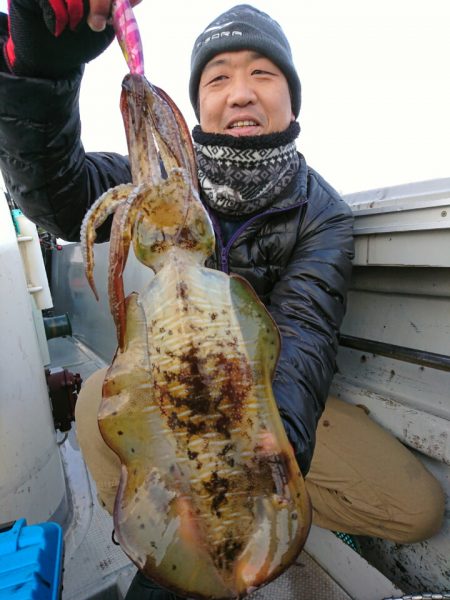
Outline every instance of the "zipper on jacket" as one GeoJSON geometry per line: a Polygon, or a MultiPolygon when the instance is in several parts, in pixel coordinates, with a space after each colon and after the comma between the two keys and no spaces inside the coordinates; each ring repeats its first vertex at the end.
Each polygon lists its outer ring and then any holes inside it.
{"type": "Polygon", "coordinates": [[[225,260],[225,266],[226,264],[226,253],[223,241],[220,225],[217,218],[209,208],[206,204],[203,205],[207,212],[211,220],[216,239],[217,247],[217,251],[216,253],[218,265],[217,266],[218,270],[222,270],[227,273],[227,271],[222,268],[225,260]]]}
{"type": "Polygon", "coordinates": [[[228,258],[231,247],[234,242],[249,225],[258,219],[273,214],[277,214],[298,208],[306,204],[307,200],[305,197],[302,201],[288,207],[279,209],[270,209],[263,213],[260,213],[251,218],[238,228],[230,238],[227,244],[224,247],[220,229],[220,227],[217,222],[217,218],[212,219],[214,228],[218,236],[220,251],[220,270],[228,274],[229,272],[228,258]]]}

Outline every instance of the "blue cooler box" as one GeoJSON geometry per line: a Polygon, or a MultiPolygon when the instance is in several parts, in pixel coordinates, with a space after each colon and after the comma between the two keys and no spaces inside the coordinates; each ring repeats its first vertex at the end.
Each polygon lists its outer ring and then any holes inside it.
{"type": "Polygon", "coordinates": [[[0,600],[58,600],[61,594],[62,584],[61,579],[62,571],[63,543],[62,528],[57,523],[49,522],[28,526],[25,519],[18,519],[11,528],[0,534],[0,600]]]}

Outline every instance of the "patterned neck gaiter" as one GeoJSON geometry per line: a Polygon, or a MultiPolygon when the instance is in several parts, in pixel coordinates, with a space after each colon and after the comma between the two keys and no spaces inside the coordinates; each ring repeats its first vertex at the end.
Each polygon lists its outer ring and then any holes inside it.
{"type": "Polygon", "coordinates": [[[192,132],[197,159],[199,182],[207,205],[220,214],[230,217],[237,216],[249,216],[259,212],[270,206],[293,179],[299,167],[299,158],[296,148],[295,139],[299,136],[300,128],[298,122],[292,122],[284,132],[255,136],[236,137],[227,135],[204,133],[198,125],[192,132]]]}

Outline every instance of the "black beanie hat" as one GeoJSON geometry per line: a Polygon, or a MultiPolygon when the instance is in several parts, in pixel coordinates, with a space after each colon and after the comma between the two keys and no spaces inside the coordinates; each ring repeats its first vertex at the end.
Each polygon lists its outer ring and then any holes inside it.
{"type": "Polygon", "coordinates": [[[289,43],[279,24],[268,15],[249,5],[242,4],[232,8],[221,15],[208,25],[195,42],[191,57],[191,72],[189,86],[190,99],[198,119],[198,89],[201,76],[204,66],[216,55],[223,52],[242,50],[253,50],[265,56],[278,66],[285,76],[289,86],[291,96],[292,110],[297,119],[299,113],[301,101],[301,87],[299,78],[292,60],[292,55],[289,43]]]}

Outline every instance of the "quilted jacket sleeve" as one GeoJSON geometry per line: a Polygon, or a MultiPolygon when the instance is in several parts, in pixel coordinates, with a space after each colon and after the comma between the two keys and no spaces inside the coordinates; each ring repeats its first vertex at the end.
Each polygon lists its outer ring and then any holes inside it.
{"type": "Polygon", "coordinates": [[[350,210],[333,189],[328,186],[318,174],[310,170],[308,181],[308,205],[290,261],[281,278],[274,287],[271,294],[269,309],[281,332],[282,346],[273,387],[280,413],[303,474],[308,473],[315,443],[315,433],[318,421],[323,410],[335,368],[338,331],[345,312],[347,290],[350,278],[353,253],[352,216],[350,210]]]}
{"type": "MultiPolygon", "coordinates": [[[[56,236],[71,241],[79,240],[80,226],[86,211],[102,192],[119,183],[130,181],[131,177],[127,158],[113,153],[85,153],[80,138],[80,123],[78,103],[82,71],[70,79],[58,81],[18,77],[6,72],[4,65],[0,75],[0,166],[7,189],[16,203],[31,220],[56,236]]],[[[99,242],[107,239],[109,232],[109,222],[97,232],[99,242]]],[[[2,19],[0,23],[0,37],[5,35],[6,22],[2,19]]]]}

